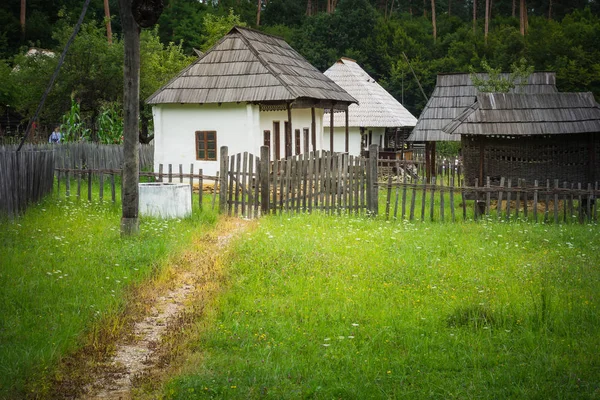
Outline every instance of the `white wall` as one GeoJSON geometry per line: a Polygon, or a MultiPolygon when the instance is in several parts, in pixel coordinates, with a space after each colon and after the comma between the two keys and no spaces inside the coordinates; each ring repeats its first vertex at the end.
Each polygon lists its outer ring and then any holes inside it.
{"type": "MultiPolygon", "coordinates": [[[[361,154],[361,139],[360,128],[356,127],[349,127],[349,154],[357,156],[361,154]]],[[[334,152],[345,152],[345,127],[334,127],[334,152]]],[[[372,131],[372,144],[380,144],[380,137],[383,144],[383,138],[385,134],[385,128],[365,128],[365,135],[367,135],[367,142],[369,131],[372,131]]],[[[329,127],[324,127],[323,139],[324,143],[324,150],[330,150],[330,144],[329,127]]],[[[368,148],[369,143],[367,143],[368,148]]]]}
{"type": "Polygon", "coordinates": [[[196,152],[195,131],[213,130],[217,132],[217,159],[219,155],[219,148],[223,145],[229,146],[229,154],[248,151],[253,140],[251,121],[245,104],[202,105],[180,104],[166,104],[153,106],[153,112],[155,132],[155,141],[154,168],[156,173],[161,162],[166,173],[168,164],[173,164],[174,171],[178,171],[178,165],[183,164],[184,172],[189,172],[190,163],[193,163],[196,173],[201,167],[204,175],[215,175],[219,168],[219,162],[196,160],[196,152]]]}
{"type": "MultiPolygon", "coordinates": [[[[173,164],[173,171],[178,172],[181,163],[185,174],[189,172],[190,166],[193,162],[195,173],[202,167],[204,175],[215,175],[219,168],[220,146],[228,146],[229,155],[247,151],[260,156],[260,148],[263,144],[263,130],[271,130],[271,144],[274,145],[273,132],[273,121],[280,121],[280,156],[285,157],[285,127],[284,123],[287,119],[287,111],[259,111],[259,105],[226,103],[221,105],[166,104],[153,106],[154,128],[154,171],[158,172],[159,164],[163,164],[163,173],[168,172],[168,164],[173,164]],[[208,161],[196,160],[195,132],[213,130],[217,132],[217,161],[208,161]]],[[[309,142],[312,117],[310,109],[292,109],[292,143],[295,139],[295,129],[301,129],[301,152],[304,151],[303,128],[309,128],[309,142]]],[[[322,121],[323,109],[315,109],[317,149],[323,149],[322,121]]],[[[293,142],[291,154],[295,154],[295,146],[293,142]]],[[[273,151],[270,156],[273,160],[273,151]]]]}

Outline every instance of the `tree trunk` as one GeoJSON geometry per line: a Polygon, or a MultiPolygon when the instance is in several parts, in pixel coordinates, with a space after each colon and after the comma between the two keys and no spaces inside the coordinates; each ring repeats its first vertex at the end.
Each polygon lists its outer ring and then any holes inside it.
{"type": "Polygon", "coordinates": [[[490,5],[490,0],[486,0],[485,5],[485,13],[484,32],[484,36],[485,44],[487,44],[487,40],[489,28],[490,5]]]}
{"type": "Polygon", "coordinates": [[[20,5],[20,17],[21,35],[22,41],[23,43],[25,37],[26,23],[26,0],[21,0],[20,5]]]}
{"type": "Polygon", "coordinates": [[[451,9],[452,1],[450,0],[448,0],[448,16],[451,16],[451,9]]]}
{"type": "Polygon", "coordinates": [[[327,7],[326,11],[328,15],[329,14],[331,13],[331,0],[326,0],[327,2],[327,7]]]}
{"type": "Polygon", "coordinates": [[[122,27],[124,38],[124,134],[124,159],[122,183],[122,206],[121,235],[135,235],[139,231],[138,208],[139,194],[138,190],[139,178],[138,174],[139,166],[139,140],[138,136],[139,106],[140,45],[140,29],[132,14],[132,0],[119,0],[122,27]]]}
{"type": "Polygon", "coordinates": [[[431,7],[432,21],[433,31],[433,35],[434,43],[437,39],[437,32],[436,19],[435,0],[431,0],[431,7]]]}
{"type": "Polygon", "coordinates": [[[256,25],[259,26],[260,26],[260,18],[261,12],[262,0],[258,0],[257,6],[257,10],[256,25]]]}
{"type": "Polygon", "coordinates": [[[477,18],[477,0],[473,0],[473,30],[474,34],[476,32],[477,18]]]}
{"type": "Polygon", "coordinates": [[[106,27],[108,43],[112,45],[112,33],[110,17],[110,13],[109,4],[108,0],[104,0],[104,9],[105,13],[106,27]]]}
{"type": "Polygon", "coordinates": [[[548,16],[548,20],[551,20],[552,18],[552,11],[553,1],[551,0],[549,0],[549,5],[548,16]]]}
{"type": "Polygon", "coordinates": [[[426,0],[423,0],[423,17],[427,18],[427,4],[426,0]]]}
{"type": "Polygon", "coordinates": [[[516,17],[516,0],[513,0],[512,3],[512,17],[516,17]]]}
{"type": "Polygon", "coordinates": [[[526,34],[527,30],[527,11],[526,7],[525,0],[520,0],[520,31],[523,36],[526,34]]]}
{"type": "Polygon", "coordinates": [[[312,16],[312,0],[307,0],[307,4],[306,13],[307,16],[312,16]]]}

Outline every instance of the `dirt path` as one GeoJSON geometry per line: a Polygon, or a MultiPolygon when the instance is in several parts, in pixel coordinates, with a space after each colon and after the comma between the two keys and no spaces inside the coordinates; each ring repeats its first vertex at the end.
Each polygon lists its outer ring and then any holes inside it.
{"type": "Polygon", "coordinates": [[[80,399],[130,399],[137,379],[150,374],[153,369],[160,368],[159,362],[160,354],[166,350],[161,348],[162,341],[172,324],[177,324],[190,304],[210,297],[218,288],[221,275],[220,270],[216,265],[221,254],[232,238],[236,237],[246,230],[251,222],[241,220],[225,219],[220,222],[216,230],[204,236],[182,255],[171,269],[168,289],[145,301],[147,305],[147,312],[133,324],[132,332],[125,337],[120,338],[116,344],[114,355],[100,366],[97,365],[90,380],[92,383],[85,387],[80,399]]]}

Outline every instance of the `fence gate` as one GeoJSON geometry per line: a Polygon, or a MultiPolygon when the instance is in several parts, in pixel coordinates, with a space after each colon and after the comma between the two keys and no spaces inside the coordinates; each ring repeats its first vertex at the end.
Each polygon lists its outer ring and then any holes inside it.
{"type": "Polygon", "coordinates": [[[269,148],[265,146],[261,147],[261,158],[246,152],[229,156],[227,147],[223,146],[220,153],[220,209],[222,213],[250,218],[269,213],[310,212],[314,210],[322,210],[328,213],[361,213],[366,211],[377,212],[377,151],[373,152],[373,157],[369,158],[350,156],[345,154],[322,151],[307,153],[271,162],[269,158],[269,148]]]}

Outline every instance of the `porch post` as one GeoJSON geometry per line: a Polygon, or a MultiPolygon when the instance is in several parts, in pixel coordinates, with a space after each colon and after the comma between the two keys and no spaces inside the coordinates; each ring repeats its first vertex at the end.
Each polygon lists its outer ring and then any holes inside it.
{"type": "Polygon", "coordinates": [[[334,150],[334,102],[331,103],[330,118],[330,151],[333,152],[334,150]]]}
{"type": "Polygon", "coordinates": [[[346,108],[345,113],[345,152],[348,153],[349,153],[349,119],[348,108],[346,108]]]}
{"type": "Polygon", "coordinates": [[[292,155],[292,147],[293,149],[292,142],[292,123],[291,106],[289,102],[287,104],[288,128],[285,134],[285,150],[286,158],[292,155]]]}
{"type": "Polygon", "coordinates": [[[315,108],[311,106],[311,119],[312,117],[311,124],[311,132],[312,148],[313,152],[316,152],[316,127],[315,112],[315,108]]]}

